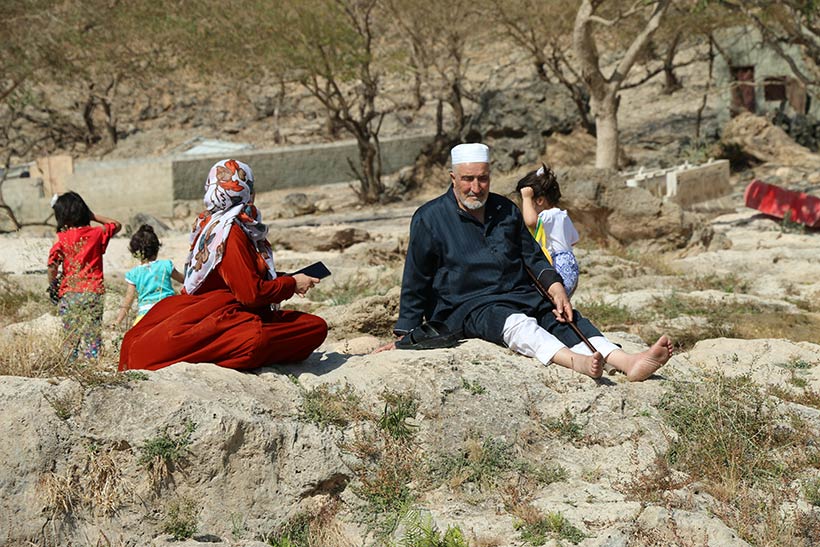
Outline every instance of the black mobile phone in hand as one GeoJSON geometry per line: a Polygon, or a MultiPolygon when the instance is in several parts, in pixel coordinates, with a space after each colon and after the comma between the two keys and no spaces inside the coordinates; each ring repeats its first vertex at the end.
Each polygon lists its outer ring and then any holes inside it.
{"type": "Polygon", "coordinates": [[[330,271],[321,261],[312,264],[293,273],[292,275],[301,273],[310,277],[321,279],[331,275],[330,271]]]}

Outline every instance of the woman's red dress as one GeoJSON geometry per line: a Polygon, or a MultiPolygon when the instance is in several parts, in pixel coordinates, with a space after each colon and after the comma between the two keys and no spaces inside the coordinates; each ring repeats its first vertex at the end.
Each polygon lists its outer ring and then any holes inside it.
{"type": "Polygon", "coordinates": [[[327,325],[321,317],[294,311],[272,311],[269,306],[292,297],[295,290],[295,279],[289,276],[282,276],[270,281],[263,278],[267,268],[248,237],[234,224],[226,241],[223,259],[194,295],[183,294],[166,298],[157,303],[123,338],[118,370],[145,369],[156,370],[178,362],[206,362],[233,369],[251,369],[270,364],[303,361],[323,342],[327,334],[327,325]]]}

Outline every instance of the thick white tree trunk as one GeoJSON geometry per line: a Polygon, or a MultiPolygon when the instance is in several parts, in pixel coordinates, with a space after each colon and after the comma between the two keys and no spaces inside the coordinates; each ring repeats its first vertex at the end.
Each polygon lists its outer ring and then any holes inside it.
{"type": "Polygon", "coordinates": [[[608,0],[582,0],[576,16],[573,32],[573,48],[581,67],[581,77],[590,94],[590,102],[596,121],[597,132],[596,149],[596,168],[618,168],[619,140],[617,116],[618,106],[618,91],[623,83],[642,50],[658,27],[663,16],[672,0],[656,0],[649,4],[634,3],[630,9],[618,15],[615,19],[607,20],[596,14],[596,10],[608,0]],[[594,25],[602,25],[610,27],[620,24],[625,18],[641,13],[645,8],[651,8],[651,12],[642,30],[640,30],[610,75],[606,77],[601,70],[599,52],[595,39],[594,25]]]}
{"type": "Polygon", "coordinates": [[[613,94],[605,94],[600,101],[594,101],[592,105],[596,120],[596,158],[595,167],[613,169],[618,168],[618,162],[620,146],[617,113],[617,96],[613,94]]]}

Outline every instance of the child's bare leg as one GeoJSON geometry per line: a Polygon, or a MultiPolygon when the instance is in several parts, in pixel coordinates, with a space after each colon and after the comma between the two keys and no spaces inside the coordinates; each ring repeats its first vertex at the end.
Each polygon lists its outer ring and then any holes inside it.
{"type": "Polygon", "coordinates": [[[630,381],[641,381],[648,378],[671,358],[673,351],[672,342],[663,334],[649,349],[643,352],[635,354],[630,354],[620,350],[614,350],[607,356],[606,362],[625,373],[630,381]]]}
{"type": "Polygon", "coordinates": [[[563,348],[556,353],[552,358],[552,362],[595,379],[602,377],[604,360],[601,354],[598,351],[591,355],[584,355],[576,353],[567,348],[563,348]]]}

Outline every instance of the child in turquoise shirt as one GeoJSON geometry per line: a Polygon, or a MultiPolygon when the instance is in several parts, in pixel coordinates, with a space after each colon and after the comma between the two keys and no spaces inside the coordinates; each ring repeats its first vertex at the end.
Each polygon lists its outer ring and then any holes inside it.
{"type": "Polygon", "coordinates": [[[171,281],[183,282],[184,276],[174,268],[172,261],[168,260],[157,260],[158,252],[161,245],[151,225],[143,224],[132,237],[129,246],[131,253],[142,263],[126,273],[127,290],[125,298],[113,326],[119,325],[123,320],[130,309],[135,298],[138,302],[138,312],[133,324],[137,323],[155,304],[164,298],[175,294],[171,281]]]}

